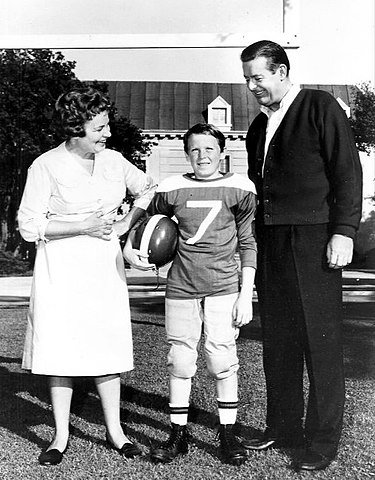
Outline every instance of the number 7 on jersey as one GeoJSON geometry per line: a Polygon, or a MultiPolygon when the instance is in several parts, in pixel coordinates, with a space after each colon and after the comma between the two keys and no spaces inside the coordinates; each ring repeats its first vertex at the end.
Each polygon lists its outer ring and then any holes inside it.
{"type": "Polygon", "coordinates": [[[211,208],[208,214],[202,222],[199,227],[195,235],[187,240],[186,243],[193,245],[202,238],[207,229],[213,221],[220,211],[222,206],[222,200],[206,201],[203,200],[199,201],[188,200],[185,205],[189,208],[211,208]]]}

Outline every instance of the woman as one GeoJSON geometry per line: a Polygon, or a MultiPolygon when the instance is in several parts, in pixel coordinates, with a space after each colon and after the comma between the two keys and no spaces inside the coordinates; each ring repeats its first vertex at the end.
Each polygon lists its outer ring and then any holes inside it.
{"type": "Polygon", "coordinates": [[[55,435],[47,450],[40,455],[39,461],[43,466],[60,464],[68,444],[70,407],[75,376],[93,376],[101,400],[109,445],[129,459],[142,453],[125,435],[120,424],[120,373],[133,369],[133,356],[129,304],[123,260],[117,237],[128,231],[144,211],[153,195],[152,181],[119,153],[105,148],[110,134],[108,114],[110,105],[107,98],[90,87],[61,95],[56,104],[67,138],[65,142],[37,158],[30,168],[18,215],[20,233],[26,241],[37,242],[37,248],[23,361],[23,367],[37,374],[49,376],[51,399],[55,424],[55,435]],[[120,221],[115,222],[116,212],[126,194],[128,189],[136,198],[133,209],[120,221]]]}

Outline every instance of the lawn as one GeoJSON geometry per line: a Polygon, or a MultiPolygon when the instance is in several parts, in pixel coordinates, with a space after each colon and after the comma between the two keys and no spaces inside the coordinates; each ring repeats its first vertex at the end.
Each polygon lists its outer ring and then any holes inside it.
{"type": "MultiPolygon", "coordinates": [[[[143,457],[126,462],[117,453],[106,448],[104,440],[105,434],[100,404],[92,383],[87,380],[77,381],[72,408],[72,433],[69,448],[62,463],[55,467],[43,467],[38,464],[37,458],[41,450],[47,446],[53,433],[52,415],[45,378],[27,374],[20,369],[20,364],[27,311],[25,307],[0,308],[0,478],[6,480],[62,479],[66,480],[107,479],[187,479],[276,479],[281,480],[306,478],[323,479],[363,479],[375,477],[375,397],[375,324],[373,303],[345,304],[345,357],[347,384],[347,399],[343,435],[338,459],[324,472],[298,474],[290,470],[291,450],[275,450],[250,454],[247,463],[239,468],[222,464],[219,457],[215,438],[217,421],[214,389],[201,360],[193,386],[190,429],[193,443],[188,454],[170,465],[154,465],[149,461],[148,452],[151,443],[166,438],[168,432],[166,356],[167,348],[164,339],[162,297],[156,299],[144,298],[131,301],[136,367],[134,371],[123,376],[122,406],[122,419],[130,434],[140,445],[144,453],[143,457]]],[[[265,390],[261,361],[262,351],[257,315],[251,327],[244,328],[237,344],[241,364],[240,377],[240,401],[238,433],[244,437],[264,428],[265,390]]]]}

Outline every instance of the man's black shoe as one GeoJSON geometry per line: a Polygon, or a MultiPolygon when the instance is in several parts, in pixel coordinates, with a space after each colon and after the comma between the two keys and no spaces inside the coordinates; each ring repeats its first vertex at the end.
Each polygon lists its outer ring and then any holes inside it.
{"type": "Polygon", "coordinates": [[[172,423],[172,428],[169,439],[156,448],[152,448],[150,454],[152,462],[153,461],[156,463],[169,463],[180,454],[186,454],[188,451],[188,434],[186,425],[178,425],[172,423]]]}
{"type": "Polygon", "coordinates": [[[276,434],[267,429],[259,436],[242,441],[242,445],[247,449],[254,450],[266,450],[273,447],[277,440],[276,434]]]}
{"type": "Polygon", "coordinates": [[[298,471],[304,470],[307,471],[311,471],[322,470],[329,466],[332,461],[331,459],[325,456],[310,449],[307,449],[302,457],[295,463],[294,468],[298,471]]]}
{"type": "Polygon", "coordinates": [[[247,449],[252,450],[266,450],[272,448],[296,448],[303,447],[305,444],[303,433],[300,431],[294,432],[290,432],[286,435],[278,435],[273,431],[267,428],[260,436],[245,440],[242,441],[242,445],[247,449]]]}
{"type": "Polygon", "coordinates": [[[246,461],[247,457],[247,451],[236,438],[233,432],[233,425],[220,425],[218,432],[218,437],[220,441],[220,450],[223,457],[224,462],[228,464],[238,466],[242,465],[246,461]]]}

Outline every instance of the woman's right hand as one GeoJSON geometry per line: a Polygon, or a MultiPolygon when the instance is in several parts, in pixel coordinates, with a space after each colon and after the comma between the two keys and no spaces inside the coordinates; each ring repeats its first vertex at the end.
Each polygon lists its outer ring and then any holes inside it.
{"type": "Polygon", "coordinates": [[[109,241],[111,239],[111,235],[113,230],[113,220],[103,218],[103,212],[97,211],[85,219],[82,223],[82,232],[83,234],[109,241]]]}

